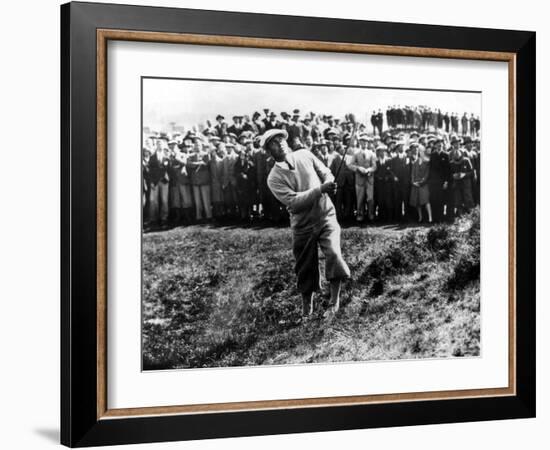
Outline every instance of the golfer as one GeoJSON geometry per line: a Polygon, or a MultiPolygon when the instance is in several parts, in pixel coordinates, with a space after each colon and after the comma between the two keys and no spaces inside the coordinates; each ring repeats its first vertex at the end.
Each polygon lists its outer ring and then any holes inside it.
{"type": "Polygon", "coordinates": [[[337,188],[334,178],[329,169],[308,150],[304,149],[291,152],[287,144],[288,134],[284,129],[270,129],[261,136],[260,143],[275,161],[267,179],[267,185],[275,197],[288,208],[290,218],[290,222],[293,233],[293,249],[298,290],[302,293],[302,312],[304,316],[312,314],[314,310],[313,293],[320,290],[320,275],[318,255],[318,245],[325,256],[325,274],[330,283],[331,302],[335,312],[339,310],[341,281],[350,276],[350,271],[341,254],[340,241],[340,227],[336,219],[336,210],[328,194],[334,194],[337,188]]]}

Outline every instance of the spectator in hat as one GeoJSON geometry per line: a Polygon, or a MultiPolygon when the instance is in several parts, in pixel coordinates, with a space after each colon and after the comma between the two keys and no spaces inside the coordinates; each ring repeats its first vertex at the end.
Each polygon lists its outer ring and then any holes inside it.
{"type": "Polygon", "coordinates": [[[169,219],[175,224],[179,224],[181,220],[181,215],[178,184],[178,173],[181,169],[181,164],[176,157],[176,150],[179,151],[176,140],[168,140],[169,168],[168,166],[169,184],[169,219]]]}
{"type": "Polygon", "coordinates": [[[251,218],[252,211],[252,207],[255,197],[256,184],[255,181],[255,173],[254,166],[249,154],[249,151],[242,151],[239,155],[235,163],[235,171],[237,195],[239,210],[241,219],[248,220],[251,218]]]}
{"type": "Polygon", "coordinates": [[[450,164],[451,184],[451,188],[453,196],[453,212],[456,216],[468,211],[474,206],[472,187],[472,182],[474,170],[472,163],[465,153],[460,147],[458,138],[454,137],[451,141],[450,164]]]}
{"type": "Polygon", "coordinates": [[[142,213],[146,222],[148,219],[148,208],[149,186],[150,181],[149,178],[149,163],[151,155],[151,150],[147,147],[143,147],[142,150],[142,213]]]}
{"type": "Polygon", "coordinates": [[[223,115],[219,114],[216,117],[216,125],[214,125],[214,132],[220,137],[224,134],[226,133],[227,125],[224,121],[225,119],[223,115]]]}
{"type": "Polygon", "coordinates": [[[419,223],[423,221],[423,212],[422,208],[425,207],[428,214],[428,222],[432,224],[432,212],[430,202],[430,195],[428,183],[429,173],[429,160],[426,154],[424,146],[417,144],[413,144],[411,154],[413,161],[411,171],[411,184],[410,205],[417,209],[419,223]]]}
{"type": "Polygon", "coordinates": [[[388,153],[388,147],[381,143],[376,149],[376,169],[374,173],[374,190],[375,208],[378,212],[378,219],[381,221],[387,221],[391,219],[393,215],[395,188],[394,184],[396,176],[392,173],[391,158],[388,153]]]}
{"type": "Polygon", "coordinates": [[[223,160],[223,168],[222,187],[224,194],[224,203],[226,212],[229,217],[235,218],[237,214],[237,185],[235,169],[235,164],[239,155],[235,151],[235,147],[233,143],[225,143],[226,153],[223,160]]]}
{"type": "Polygon", "coordinates": [[[475,204],[480,205],[480,196],[481,176],[480,165],[481,161],[480,148],[480,142],[477,138],[472,141],[472,147],[471,151],[474,156],[473,164],[474,168],[473,193],[474,200],[475,204]]]}
{"type": "Polygon", "coordinates": [[[376,115],[376,123],[379,135],[382,135],[383,129],[383,114],[381,109],[379,109],[376,115]]]}
{"type": "Polygon", "coordinates": [[[272,112],[270,112],[268,117],[264,120],[264,130],[267,131],[272,129],[276,129],[280,128],[280,125],[276,118],[277,117],[276,113],[272,112]]]}
{"type": "Polygon", "coordinates": [[[278,123],[279,124],[279,128],[287,130],[290,122],[290,115],[286,112],[284,111],[280,113],[280,116],[281,118],[278,123]]]}
{"type": "Polygon", "coordinates": [[[193,148],[193,144],[189,142],[185,144],[185,145],[183,150],[177,153],[177,158],[181,164],[181,169],[178,174],[178,179],[179,199],[181,211],[181,215],[185,224],[191,224],[194,220],[194,211],[193,195],[191,183],[191,178],[187,170],[187,161],[189,157],[191,149],[193,148]]]}
{"type": "Polygon", "coordinates": [[[149,170],[148,174],[149,182],[149,211],[148,215],[149,221],[149,225],[155,226],[160,225],[161,227],[167,225],[169,213],[169,176],[168,171],[170,163],[169,156],[169,150],[164,145],[165,140],[159,139],[156,142],[156,147],[155,151],[151,156],[149,160],[149,170]]]}
{"type": "MultiPolygon", "coordinates": [[[[304,142],[304,148],[308,149],[308,150],[312,151],[314,146],[315,146],[314,141],[311,135],[309,135],[305,137],[304,142]]],[[[324,144],[326,145],[326,141],[323,139],[324,144]]],[[[321,142],[318,143],[321,144],[321,142]]]]}
{"type": "Polygon", "coordinates": [[[288,142],[290,146],[293,150],[297,149],[294,144],[297,137],[301,143],[303,141],[304,134],[303,125],[299,121],[300,115],[300,111],[294,108],[291,122],[289,123],[287,128],[288,136],[288,142]]]}
{"type": "Polygon", "coordinates": [[[293,236],[293,249],[298,289],[302,295],[302,315],[312,314],[314,309],[313,292],[320,290],[318,247],[320,247],[325,256],[325,275],[330,284],[331,301],[335,311],[339,310],[341,282],[351,274],[342,256],[340,245],[340,227],[336,219],[336,212],[328,194],[336,192],[336,186],[332,172],[307,150],[291,152],[287,144],[288,133],[284,130],[268,130],[262,137],[262,143],[276,163],[268,175],[268,185],[273,194],[288,208],[293,236]]]}
{"type": "Polygon", "coordinates": [[[410,195],[410,164],[405,151],[405,141],[401,140],[396,143],[395,151],[391,158],[391,162],[392,172],[395,176],[395,188],[394,211],[393,215],[396,220],[403,221],[407,216],[408,206],[410,195]]]}
{"type": "Polygon", "coordinates": [[[462,133],[463,137],[464,136],[468,134],[468,126],[469,122],[466,111],[464,113],[461,119],[462,133]]]}
{"type": "Polygon", "coordinates": [[[224,166],[224,160],[226,152],[225,144],[220,142],[216,146],[212,146],[210,153],[210,158],[209,163],[210,167],[211,185],[212,214],[215,219],[221,219],[225,216],[223,184],[224,166]]]}
{"type": "Polygon", "coordinates": [[[432,208],[433,218],[435,222],[440,222],[444,219],[445,205],[445,192],[449,187],[449,180],[450,176],[449,165],[449,155],[444,151],[442,139],[436,139],[433,144],[433,148],[430,154],[430,169],[429,173],[428,184],[430,195],[430,203],[432,208]]]}
{"type": "Polygon", "coordinates": [[[259,135],[259,134],[263,134],[263,133],[265,129],[265,124],[263,120],[261,120],[261,114],[257,111],[255,111],[252,116],[252,123],[254,124],[255,128],[255,133],[259,135]]]}
{"type": "Polygon", "coordinates": [[[450,129],[450,118],[448,112],[446,112],[443,117],[444,127],[445,132],[448,133],[450,129]]]}
{"type": "Polygon", "coordinates": [[[242,123],[243,116],[239,115],[234,115],[232,119],[233,119],[233,124],[227,128],[227,131],[230,135],[234,135],[236,140],[239,137],[243,131],[243,121],[242,123]]]}
{"type": "MultiPolygon", "coordinates": [[[[378,130],[378,126],[377,124],[378,122],[377,115],[376,111],[373,111],[370,117],[370,120],[373,131],[373,134],[377,135],[376,134],[378,130]]],[[[390,120],[393,122],[393,119],[390,120]]],[[[392,112],[389,113],[392,114],[392,112]]]]}
{"type": "Polygon", "coordinates": [[[348,166],[355,174],[355,186],[357,205],[357,221],[362,222],[366,212],[370,221],[374,220],[374,175],[377,165],[375,153],[369,148],[368,139],[363,134],[359,139],[360,148],[353,155],[348,166]]]}
{"type": "Polygon", "coordinates": [[[211,196],[210,158],[208,153],[203,150],[203,146],[201,141],[197,139],[194,143],[193,153],[188,157],[186,165],[187,171],[190,176],[195,207],[195,219],[200,222],[205,218],[212,219],[211,196]]]}
{"type": "Polygon", "coordinates": [[[312,122],[312,118],[310,115],[306,115],[303,120],[302,123],[302,134],[305,142],[310,137],[313,141],[313,138],[312,134],[313,128],[311,122],[312,122]]]}
{"type": "MultiPolygon", "coordinates": [[[[321,152],[321,144],[314,144],[310,150],[316,158],[318,158],[323,164],[327,165],[327,160],[321,152]]],[[[322,146],[326,148],[326,144],[322,146]]]]}

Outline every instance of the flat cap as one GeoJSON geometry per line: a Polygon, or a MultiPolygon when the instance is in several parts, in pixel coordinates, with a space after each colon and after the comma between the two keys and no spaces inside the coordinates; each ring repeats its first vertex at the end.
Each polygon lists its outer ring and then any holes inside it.
{"type": "Polygon", "coordinates": [[[278,129],[274,128],[276,129],[271,129],[267,131],[261,136],[259,144],[263,147],[266,147],[270,140],[276,136],[282,135],[286,139],[288,139],[288,134],[286,130],[282,129],[278,129]]]}

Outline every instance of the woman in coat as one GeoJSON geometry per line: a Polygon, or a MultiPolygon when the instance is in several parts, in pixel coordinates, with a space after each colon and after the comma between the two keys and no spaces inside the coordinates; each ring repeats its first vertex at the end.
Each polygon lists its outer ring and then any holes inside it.
{"type": "Polygon", "coordinates": [[[428,222],[432,224],[432,212],[430,202],[430,194],[428,185],[429,171],[429,160],[424,147],[415,143],[411,145],[411,156],[413,160],[411,171],[411,183],[410,204],[412,207],[416,207],[418,215],[418,223],[422,222],[423,218],[422,207],[425,206],[428,214],[428,222]]]}

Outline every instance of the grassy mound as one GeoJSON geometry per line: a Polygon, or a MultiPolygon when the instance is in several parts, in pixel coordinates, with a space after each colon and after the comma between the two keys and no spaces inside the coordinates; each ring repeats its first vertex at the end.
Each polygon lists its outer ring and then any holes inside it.
{"type": "Polygon", "coordinates": [[[274,228],[262,229],[191,227],[145,235],[143,246],[143,366],[145,370],[156,369],[416,358],[479,355],[479,214],[475,211],[452,224],[402,231],[389,228],[348,228],[342,230],[342,249],[353,276],[344,284],[342,300],[344,307],[336,316],[322,316],[328,306],[328,285],[318,297],[316,314],[308,321],[296,325],[301,312],[301,300],[295,284],[290,230],[274,228]]]}

